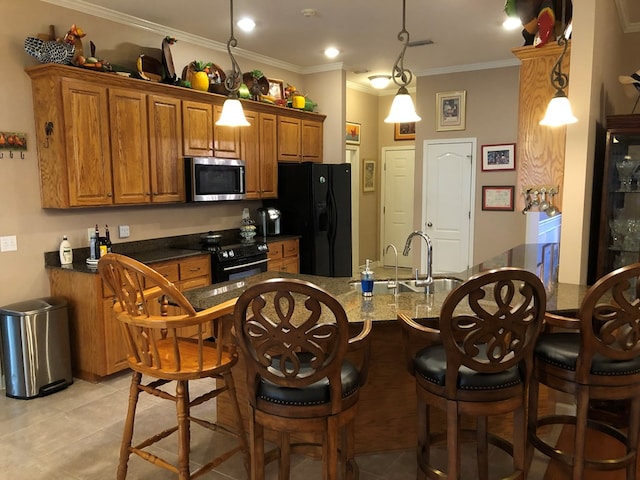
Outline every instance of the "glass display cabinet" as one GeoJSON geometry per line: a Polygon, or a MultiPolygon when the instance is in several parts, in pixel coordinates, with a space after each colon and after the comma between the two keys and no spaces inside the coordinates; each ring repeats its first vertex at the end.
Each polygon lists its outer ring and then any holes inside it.
{"type": "Polygon", "coordinates": [[[598,249],[597,276],[599,278],[613,270],[640,260],[640,115],[617,115],[607,117],[605,154],[604,159],[598,249]]]}

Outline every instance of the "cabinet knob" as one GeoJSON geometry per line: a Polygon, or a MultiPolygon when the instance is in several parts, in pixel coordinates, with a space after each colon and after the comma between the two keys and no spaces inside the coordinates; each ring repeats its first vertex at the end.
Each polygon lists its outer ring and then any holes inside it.
{"type": "Polygon", "coordinates": [[[107,195],[107,197],[110,197],[108,198],[112,197],[112,193],[110,192],[108,192],[107,195]]]}

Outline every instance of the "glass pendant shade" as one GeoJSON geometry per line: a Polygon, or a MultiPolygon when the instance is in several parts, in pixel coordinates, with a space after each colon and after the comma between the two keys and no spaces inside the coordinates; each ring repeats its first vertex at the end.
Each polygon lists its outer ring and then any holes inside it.
{"type": "Polygon", "coordinates": [[[404,123],[417,122],[421,120],[421,117],[417,115],[413,101],[406,88],[401,87],[393,100],[388,117],[383,121],[386,123],[404,123]]]}
{"type": "Polygon", "coordinates": [[[222,126],[236,127],[241,126],[250,126],[250,123],[246,119],[241,102],[236,98],[229,97],[224,102],[220,118],[215,125],[222,126]]]}
{"type": "Polygon", "coordinates": [[[569,100],[563,92],[559,91],[550,101],[546,111],[545,117],[540,121],[540,125],[554,127],[575,123],[579,120],[573,114],[569,100]]]}

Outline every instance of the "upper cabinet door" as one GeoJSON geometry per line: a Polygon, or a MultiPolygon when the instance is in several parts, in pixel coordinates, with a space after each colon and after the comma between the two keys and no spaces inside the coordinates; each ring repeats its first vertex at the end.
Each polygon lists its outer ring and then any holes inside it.
{"type": "Polygon", "coordinates": [[[184,156],[213,156],[213,107],[211,104],[189,101],[186,100],[182,102],[183,120],[183,130],[184,152],[184,156]]]}
{"type": "Polygon", "coordinates": [[[277,146],[277,116],[273,114],[260,113],[260,135],[260,184],[261,198],[277,198],[278,181],[277,146]]]}
{"type": "Polygon", "coordinates": [[[114,204],[136,204],[147,203],[151,201],[149,166],[148,128],[146,95],[137,91],[111,88],[109,92],[110,124],[114,194],[114,204]]]}
{"type": "Polygon", "coordinates": [[[223,106],[217,105],[214,108],[214,156],[222,158],[240,159],[241,142],[240,138],[241,130],[246,127],[228,127],[215,125],[215,122],[220,118],[223,106]]]}
{"type": "Polygon", "coordinates": [[[148,100],[148,114],[150,130],[149,141],[151,186],[151,199],[152,203],[171,202],[180,202],[185,200],[184,181],[184,163],[182,158],[183,146],[182,140],[183,136],[181,116],[181,101],[175,98],[155,95],[149,95],[148,100]]]}
{"type": "Polygon", "coordinates": [[[301,120],[280,115],[278,118],[278,161],[292,161],[299,162],[301,159],[301,120]]]}
{"type": "Polygon", "coordinates": [[[109,136],[109,117],[107,89],[95,83],[68,79],[63,79],[61,86],[64,113],[66,144],[66,165],[69,187],[69,206],[91,206],[108,205],[112,203],[111,158],[109,136]]]}
{"type": "Polygon", "coordinates": [[[323,123],[321,122],[304,120],[302,122],[302,160],[322,163],[323,159],[323,123]]]}

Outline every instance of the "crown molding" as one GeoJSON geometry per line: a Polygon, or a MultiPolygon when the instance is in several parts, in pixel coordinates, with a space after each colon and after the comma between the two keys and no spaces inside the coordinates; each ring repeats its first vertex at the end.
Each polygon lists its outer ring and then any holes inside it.
{"type": "MultiPolygon", "coordinates": [[[[180,40],[227,54],[227,44],[219,42],[186,32],[170,28],[166,26],[89,3],[83,0],[39,0],[43,2],[66,8],[135,28],[141,29],[155,33],[163,37],[167,35],[176,37],[180,40]]],[[[316,71],[325,71],[310,68],[306,68],[239,48],[235,48],[234,53],[248,60],[253,60],[286,70],[300,74],[312,73],[316,71]]]]}
{"type": "Polygon", "coordinates": [[[521,63],[519,59],[515,58],[514,59],[502,60],[471,64],[452,66],[431,68],[413,72],[418,76],[431,76],[452,73],[475,71],[510,67],[515,66],[520,66],[521,63]]]}
{"type": "Polygon", "coordinates": [[[627,6],[630,0],[615,0],[615,2],[617,9],[622,28],[624,33],[633,33],[640,32],[640,21],[633,22],[629,17],[627,6]]]}

